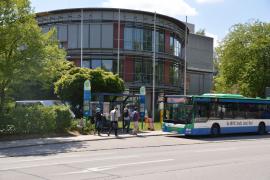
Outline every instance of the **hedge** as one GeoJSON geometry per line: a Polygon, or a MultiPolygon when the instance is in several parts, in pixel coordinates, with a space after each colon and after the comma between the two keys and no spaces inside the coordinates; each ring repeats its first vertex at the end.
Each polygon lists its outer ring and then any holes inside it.
{"type": "Polygon", "coordinates": [[[1,125],[0,130],[0,134],[10,135],[17,134],[41,134],[58,133],[65,132],[67,128],[71,125],[72,118],[68,107],[64,106],[55,106],[47,107],[36,105],[38,106],[21,107],[17,107],[9,112],[9,113],[6,117],[5,123],[1,125]]]}

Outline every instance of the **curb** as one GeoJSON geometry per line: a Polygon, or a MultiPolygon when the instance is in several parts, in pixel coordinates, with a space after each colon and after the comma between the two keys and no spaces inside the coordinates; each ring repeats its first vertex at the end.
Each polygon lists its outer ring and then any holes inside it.
{"type": "Polygon", "coordinates": [[[55,142],[48,142],[40,143],[32,144],[34,143],[23,145],[19,145],[3,147],[0,147],[0,150],[12,149],[19,148],[29,147],[40,146],[46,145],[59,144],[63,144],[75,142],[76,144],[76,142],[93,141],[111,140],[114,139],[123,139],[139,137],[147,137],[156,136],[171,135],[168,133],[159,133],[155,134],[140,134],[136,136],[134,135],[127,136],[121,137],[122,136],[116,137],[114,136],[95,139],[91,139],[75,140],[71,140],[55,142]]]}

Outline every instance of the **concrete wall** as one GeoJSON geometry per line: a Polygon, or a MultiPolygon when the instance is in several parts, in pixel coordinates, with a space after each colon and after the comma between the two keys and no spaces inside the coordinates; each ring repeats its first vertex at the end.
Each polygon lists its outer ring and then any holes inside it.
{"type": "Polygon", "coordinates": [[[188,82],[187,89],[188,87],[187,93],[190,94],[201,94],[210,92],[212,87],[213,73],[213,38],[208,37],[194,34],[189,34],[187,49],[187,84],[188,82]]]}

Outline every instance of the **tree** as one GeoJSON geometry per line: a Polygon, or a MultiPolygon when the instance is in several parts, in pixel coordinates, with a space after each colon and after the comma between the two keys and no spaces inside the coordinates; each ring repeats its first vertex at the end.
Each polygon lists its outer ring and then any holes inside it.
{"type": "Polygon", "coordinates": [[[9,88],[10,90],[8,94],[10,96],[14,99],[16,100],[35,99],[57,99],[57,97],[55,93],[54,92],[54,84],[57,80],[61,78],[62,75],[72,68],[76,67],[75,66],[74,64],[68,61],[59,59],[60,60],[49,60],[44,66],[42,70],[39,75],[32,77],[29,81],[29,79],[22,80],[14,82],[9,88]]]}
{"type": "Polygon", "coordinates": [[[205,29],[200,29],[195,33],[198,35],[206,36],[205,35],[205,29]]]}
{"type": "Polygon", "coordinates": [[[253,97],[260,96],[260,97],[264,96],[265,91],[265,87],[270,86],[270,23],[265,23],[257,21],[249,23],[241,24],[237,24],[232,27],[229,33],[221,43],[217,49],[218,57],[220,61],[219,66],[219,73],[215,80],[215,92],[239,93],[244,95],[253,97]]]}
{"type": "Polygon", "coordinates": [[[62,100],[70,102],[73,109],[75,109],[75,107],[79,105],[80,108],[82,108],[83,100],[83,93],[84,81],[89,79],[91,82],[91,88],[92,92],[105,92],[116,93],[123,92],[124,90],[124,83],[122,79],[117,75],[115,75],[111,72],[107,72],[99,68],[96,69],[80,68],[75,67],[66,72],[55,84],[55,92],[62,100]]]}
{"type": "Polygon", "coordinates": [[[54,31],[43,34],[35,19],[34,14],[31,9],[29,0],[2,0],[0,3],[0,35],[1,39],[0,44],[0,116],[4,114],[4,109],[6,105],[7,93],[11,90],[11,86],[17,82],[23,80],[29,80],[34,77],[38,77],[46,66],[49,61],[64,59],[64,52],[58,48],[57,42],[54,31]]]}

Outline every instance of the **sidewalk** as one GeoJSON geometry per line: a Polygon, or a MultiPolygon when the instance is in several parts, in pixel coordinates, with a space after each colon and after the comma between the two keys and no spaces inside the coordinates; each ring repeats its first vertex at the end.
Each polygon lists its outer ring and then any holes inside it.
{"type": "Polygon", "coordinates": [[[13,148],[24,147],[37,146],[42,145],[57,144],[73,142],[92,141],[97,141],[113,139],[122,138],[144,137],[147,136],[158,136],[167,135],[171,134],[171,133],[159,131],[143,131],[139,133],[138,134],[138,135],[125,134],[121,134],[117,137],[116,137],[112,134],[108,137],[107,134],[102,134],[102,136],[94,135],[83,135],[68,137],[60,137],[42,138],[32,139],[20,140],[4,141],[0,142],[0,150],[3,149],[13,148]]]}

